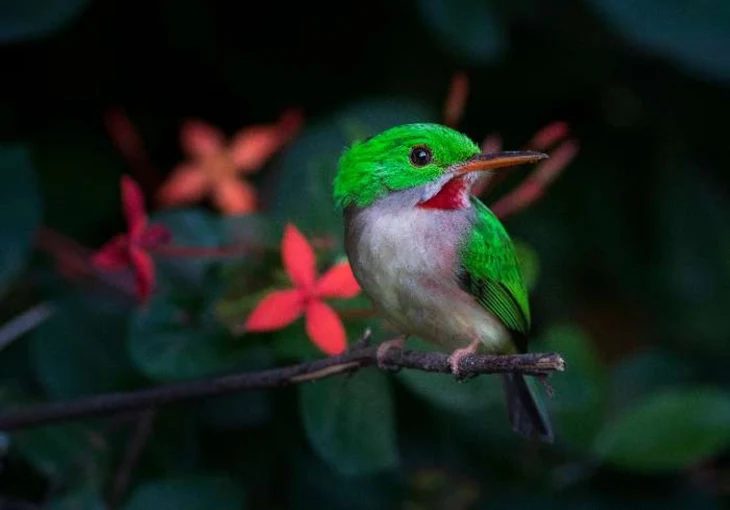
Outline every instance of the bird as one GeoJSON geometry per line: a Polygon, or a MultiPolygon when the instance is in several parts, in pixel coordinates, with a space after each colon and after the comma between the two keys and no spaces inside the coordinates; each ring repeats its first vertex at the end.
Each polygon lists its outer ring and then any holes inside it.
{"type": "MultiPolygon", "coordinates": [[[[382,362],[388,349],[403,346],[408,337],[417,336],[447,352],[452,372],[459,377],[461,360],[467,355],[480,352],[504,355],[526,352],[531,323],[529,300],[512,240],[502,224],[489,208],[470,192],[476,181],[508,167],[539,161],[549,156],[535,151],[513,151],[485,153],[467,135],[443,125],[431,123],[414,123],[395,126],[345,148],[339,158],[333,185],[333,199],[344,216],[345,248],[354,276],[376,311],[400,333],[399,337],[382,343],[378,349],[378,361],[382,362]]],[[[548,416],[538,403],[523,374],[510,372],[502,375],[509,420],[514,431],[522,437],[552,443],[554,438],[548,416]]]]}

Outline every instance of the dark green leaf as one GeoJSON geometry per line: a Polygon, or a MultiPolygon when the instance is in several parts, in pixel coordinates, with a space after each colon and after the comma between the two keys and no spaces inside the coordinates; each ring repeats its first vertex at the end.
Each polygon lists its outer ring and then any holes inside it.
{"type": "MultiPolygon", "coordinates": [[[[70,423],[61,425],[43,426],[20,431],[10,434],[10,453],[16,452],[28,461],[33,467],[53,480],[71,483],[85,481],[91,483],[100,480],[104,475],[108,460],[108,445],[105,437],[92,428],[78,423],[70,423]]],[[[16,388],[7,386],[0,388],[0,412],[10,412],[22,406],[38,403],[16,388]]]]}
{"type": "Polygon", "coordinates": [[[418,5],[424,23],[443,48],[466,61],[476,64],[485,64],[500,56],[505,50],[506,42],[504,34],[499,21],[494,14],[491,1],[479,0],[419,0],[418,5]]]}
{"type": "Polygon", "coordinates": [[[136,311],[132,316],[129,330],[128,345],[134,364],[149,377],[161,380],[169,380],[193,378],[220,372],[233,368],[240,359],[245,345],[238,340],[232,340],[216,321],[214,315],[208,307],[198,309],[173,302],[168,294],[158,293],[150,302],[147,308],[136,311]]]}
{"type": "Polygon", "coordinates": [[[649,286],[656,303],[657,323],[666,339],[673,340],[685,350],[726,355],[730,354],[730,323],[727,319],[726,303],[730,302],[730,270],[728,252],[730,248],[730,208],[717,186],[696,177],[701,170],[684,157],[684,152],[673,145],[662,158],[662,170],[657,179],[657,185],[652,195],[657,232],[657,243],[660,247],[650,273],[654,284],[649,286]],[[693,338],[690,343],[685,340],[689,337],[693,338]]]}
{"type": "Polygon", "coordinates": [[[290,498],[291,503],[286,507],[301,510],[310,510],[313,501],[317,502],[319,507],[335,510],[381,510],[398,508],[395,502],[394,486],[396,481],[390,476],[344,477],[337,474],[325,463],[313,456],[309,456],[296,459],[296,478],[290,498]]]}
{"type": "MultiPolygon", "coordinates": [[[[0,166],[2,173],[0,180],[0,297],[4,294],[10,284],[23,267],[28,256],[35,230],[41,219],[41,203],[35,173],[27,150],[19,146],[0,146],[0,166]]],[[[4,22],[0,12],[0,24],[4,22]]]]}
{"type": "Polygon", "coordinates": [[[551,377],[550,382],[555,391],[555,397],[547,400],[547,406],[555,427],[555,434],[559,441],[582,448],[589,447],[602,421],[606,397],[606,379],[605,370],[590,339],[577,327],[570,325],[552,326],[541,340],[536,342],[531,347],[532,351],[559,352],[564,358],[568,369],[551,377]]]}
{"type": "MultiPolygon", "coordinates": [[[[201,418],[207,426],[220,430],[261,426],[270,418],[272,411],[271,397],[267,391],[249,391],[209,398],[202,402],[200,412],[201,418]]],[[[247,358],[237,365],[237,369],[243,371],[253,371],[266,369],[271,367],[272,361],[268,350],[260,349],[253,349],[248,353],[247,358]]]]}
{"type": "Polygon", "coordinates": [[[170,229],[173,239],[172,244],[178,247],[193,249],[189,255],[175,256],[160,255],[156,257],[159,271],[159,284],[161,290],[165,290],[172,284],[179,284],[196,287],[203,283],[208,271],[223,259],[219,257],[203,256],[195,256],[194,248],[214,248],[219,247],[223,244],[224,234],[224,227],[219,218],[200,209],[176,209],[162,211],[151,216],[150,221],[165,225],[170,229]]]}
{"type": "Polygon", "coordinates": [[[210,509],[223,510],[241,510],[245,504],[245,491],[240,483],[225,476],[201,475],[167,479],[143,484],[136,488],[125,506],[125,510],[206,510],[210,509]]]}
{"type": "Polygon", "coordinates": [[[85,487],[80,489],[74,490],[50,501],[48,506],[48,510],[106,510],[107,506],[98,490],[89,487],[85,487]]]}
{"type": "Polygon", "coordinates": [[[374,369],[365,369],[347,379],[334,377],[299,385],[300,407],[306,433],[315,452],[334,469],[343,475],[352,476],[364,475],[394,467],[398,460],[395,438],[395,423],[391,390],[385,375],[374,369]]]}
{"type": "Polygon", "coordinates": [[[127,327],[128,318],[126,314],[109,306],[77,298],[57,304],[53,316],[36,329],[31,340],[31,354],[35,368],[36,376],[49,396],[60,399],[120,390],[135,384],[140,378],[133,368],[126,349],[127,327]]]}
{"type": "Polygon", "coordinates": [[[679,390],[671,390],[654,394],[605,425],[596,439],[594,447],[595,453],[607,462],[629,469],[640,471],[654,471],[682,469],[702,461],[730,445],[730,394],[707,388],[688,388],[679,390]]]}
{"type": "Polygon", "coordinates": [[[342,213],[336,210],[332,197],[332,185],[337,169],[337,162],[344,148],[355,140],[365,138],[393,126],[409,122],[434,120],[434,115],[420,105],[404,100],[390,100],[366,101],[354,105],[336,114],[325,122],[306,128],[303,133],[283,154],[280,169],[272,174],[271,183],[266,189],[269,199],[269,211],[278,222],[293,222],[308,236],[332,236],[341,242],[343,236],[342,213]]]}
{"type": "Polygon", "coordinates": [[[672,387],[677,387],[688,383],[691,375],[691,369],[681,359],[664,350],[655,348],[644,352],[640,353],[624,360],[613,369],[611,376],[614,409],[623,409],[634,404],[636,400],[652,393],[672,387]]]}
{"type": "Polygon", "coordinates": [[[700,3],[689,3],[682,0],[668,0],[649,2],[638,2],[622,0],[590,0],[596,9],[626,37],[641,48],[670,58],[692,71],[707,77],[725,80],[730,79],[730,60],[726,57],[730,48],[730,5],[723,0],[706,0],[700,3]]]}
{"type": "Polygon", "coordinates": [[[27,40],[49,35],[63,27],[81,13],[89,0],[4,0],[0,5],[0,43],[4,43],[27,40]]]}

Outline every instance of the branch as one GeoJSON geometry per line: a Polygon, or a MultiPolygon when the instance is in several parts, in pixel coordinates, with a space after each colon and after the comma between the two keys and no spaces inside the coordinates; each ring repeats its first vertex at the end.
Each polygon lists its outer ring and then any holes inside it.
{"type": "Polygon", "coordinates": [[[155,416],[155,411],[151,409],[140,412],[137,417],[132,434],[128,441],[122,461],[113,483],[109,499],[109,508],[114,509],[118,508],[125,495],[126,492],[129,487],[133,472],[137,465],[147,442],[152,432],[155,416]]]}
{"type": "MultiPolygon", "coordinates": [[[[0,414],[0,431],[8,431],[48,424],[61,421],[131,411],[150,409],[161,405],[232,393],[240,391],[281,387],[331,376],[378,364],[376,347],[368,347],[359,342],[351,350],[343,354],[289,366],[261,371],[229,375],[211,379],[197,380],[130,392],[113,393],[81,398],[69,401],[35,405],[15,412],[0,414]]],[[[531,353],[518,355],[466,355],[460,363],[460,376],[467,378],[476,375],[514,372],[543,377],[555,371],[563,371],[565,364],[563,358],[557,353],[531,353]]],[[[384,353],[381,363],[389,368],[406,368],[445,374],[452,374],[448,354],[437,352],[413,351],[393,348],[384,353]]]]}

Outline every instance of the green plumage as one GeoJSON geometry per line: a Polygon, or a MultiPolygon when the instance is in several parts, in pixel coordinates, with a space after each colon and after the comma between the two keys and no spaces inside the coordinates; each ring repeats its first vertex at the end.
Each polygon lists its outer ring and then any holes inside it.
{"type": "Polygon", "coordinates": [[[531,323],[528,295],[523,281],[513,243],[499,220],[483,203],[473,196],[471,202],[476,214],[474,227],[461,251],[462,273],[462,286],[469,292],[489,311],[498,317],[509,330],[513,331],[517,350],[526,351],[525,338],[529,331],[531,323]]]}

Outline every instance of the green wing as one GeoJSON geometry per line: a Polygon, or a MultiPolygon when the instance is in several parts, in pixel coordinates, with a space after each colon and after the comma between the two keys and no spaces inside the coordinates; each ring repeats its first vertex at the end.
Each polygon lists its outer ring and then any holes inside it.
{"type": "Polygon", "coordinates": [[[460,282],[463,288],[474,296],[477,301],[500,320],[513,333],[513,338],[520,351],[526,351],[526,341],[531,323],[528,294],[523,282],[517,257],[511,239],[500,222],[488,208],[476,198],[472,198],[472,204],[477,214],[477,218],[473,229],[461,250],[461,261],[460,282]]]}

